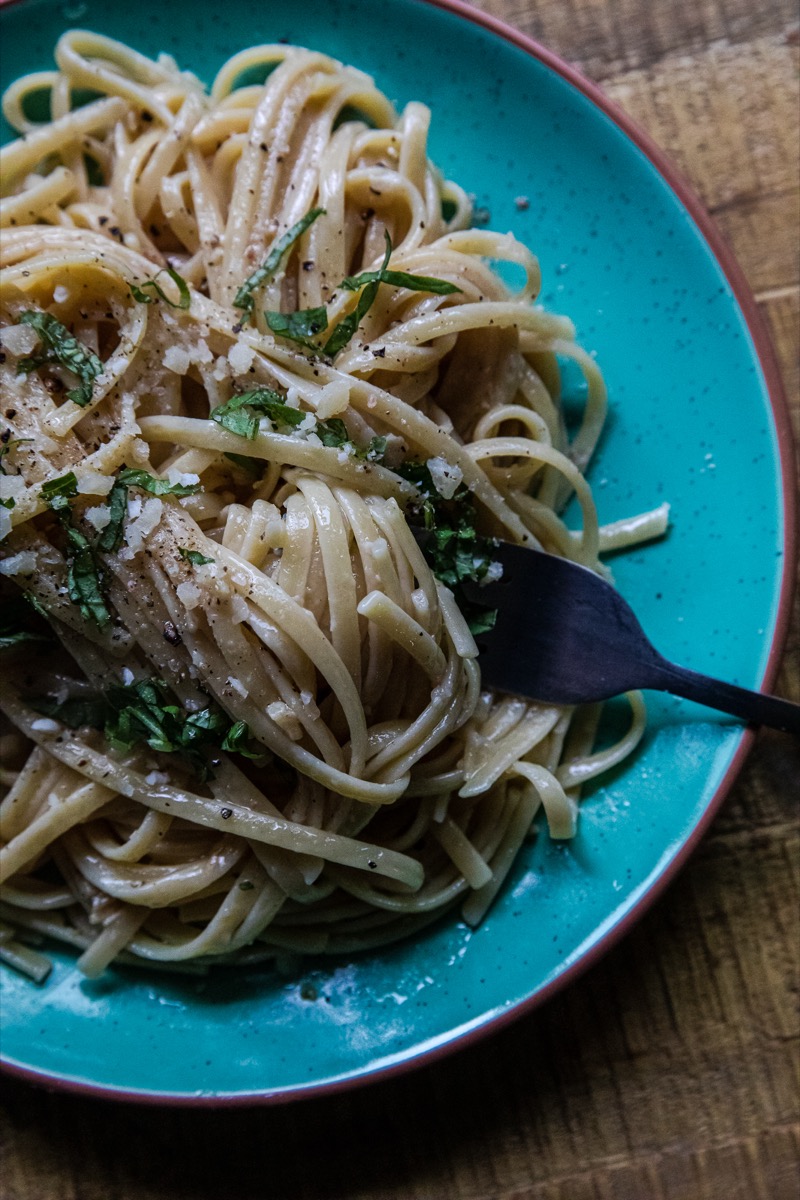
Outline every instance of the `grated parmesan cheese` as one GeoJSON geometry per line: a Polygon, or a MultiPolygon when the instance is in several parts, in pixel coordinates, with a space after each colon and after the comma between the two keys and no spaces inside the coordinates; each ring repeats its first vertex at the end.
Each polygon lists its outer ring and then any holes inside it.
{"type": "Polygon", "coordinates": [[[21,476],[17,476],[2,474],[0,477],[0,498],[5,500],[12,499],[16,502],[20,500],[26,489],[25,481],[21,476]]]}
{"type": "Polygon", "coordinates": [[[112,477],[93,470],[87,470],[77,480],[77,490],[78,494],[99,495],[107,495],[113,486],[114,481],[112,477]]]}
{"type": "Polygon", "coordinates": [[[348,408],[350,401],[350,385],[345,379],[332,381],[321,388],[317,398],[316,413],[322,420],[340,414],[348,408]]]}
{"type": "Polygon", "coordinates": [[[176,593],[179,599],[188,612],[199,606],[202,596],[201,590],[192,581],[187,581],[179,584],[176,589],[176,593]]]}
{"type": "MultiPolygon", "coordinates": [[[[126,529],[126,539],[127,547],[120,552],[120,559],[129,560],[139,553],[145,540],[160,522],[163,514],[163,501],[157,497],[152,497],[144,502],[139,516],[129,523],[126,529]]],[[[131,502],[129,500],[129,514],[131,502]]]]}
{"type": "Polygon", "coordinates": [[[0,561],[0,575],[8,576],[25,575],[30,575],[36,570],[37,558],[34,550],[23,550],[0,561]]]}
{"type": "Polygon", "coordinates": [[[84,516],[88,523],[99,532],[106,528],[110,521],[111,517],[111,511],[109,505],[99,505],[86,510],[84,516]]]}
{"type": "Polygon", "coordinates": [[[249,619],[249,609],[247,604],[243,597],[235,593],[231,598],[230,605],[231,615],[231,619],[234,624],[239,624],[249,619]]]}
{"type": "Polygon", "coordinates": [[[283,731],[291,740],[298,741],[302,735],[302,725],[292,709],[284,701],[274,701],[267,706],[266,713],[283,731]]]}
{"type": "Polygon", "coordinates": [[[440,495],[445,499],[451,499],[455,493],[463,479],[463,471],[456,465],[449,464],[441,455],[427,460],[426,464],[430,473],[433,483],[440,495]]]}
{"type": "Polygon", "coordinates": [[[200,476],[195,473],[183,473],[178,469],[174,467],[170,467],[167,472],[167,478],[172,485],[179,484],[182,486],[192,486],[200,482],[200,476]]]}
{"type": "Polygon", "coordinates": [[[239,375],[247,373],[252,365],[255,357],[255,353],[253,349],[245,343],[237,342],[230,348],[227,358],[231,368],[235,374],[239,375]]]}
{"type": "Polygon", "coordinates": [[[191,361],[188,351],[181,347],[177,346],[169,346],[165,352],[163,358],[164,366],[169,370],[179,375],[185,375],[189,368],[191,361]]]}
{"type": "Polygon", "coordinates": [[[16,356],[26,355],[31,353],[39,341],[39,334],[30,326],[21,324],[4,327],[2,331],[2,345],[4,349],[16,356]]]}

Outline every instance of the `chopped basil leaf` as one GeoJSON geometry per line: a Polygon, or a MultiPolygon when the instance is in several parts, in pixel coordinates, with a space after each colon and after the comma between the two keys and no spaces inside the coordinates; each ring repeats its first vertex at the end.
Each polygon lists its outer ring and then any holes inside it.
{"type": "Polygon", "coordinates": [[[303,345],[317,353],[328,353],[327,347],[322,349],[312,340],[313,336],[325,330],[328,324],[327,312],[324,305],[310,309],[300,310],[286,314],[275,311],[266,311],[265,316],[269,328],[278,335],[303,345]]]}
{"type": "Polygon", "coordinates": [[[125,469],[118,474],[117,481],[122,485],[138,487],[156,496],[171,495],[182,497],[192,495],[200,490],[201,485],[197,483],[190,484],[172,483],[167,479],[156,477],[146,471],[138,469],[125,469]]]}
{"type": "Polygon", "coordinates": [[[485,632],[494,626],[497,613],[468,599],[461,584],[468,580],[479,582],[485,578],[492,563],[493,542],[477,533],[475,526],[475,509],[473,497],[466,487],[461,487],[449,501],[438,493],[426,463],[415,460],[408,460],[395,469],[396,473],[414,485],[420,494],[420,500],[410,506],[409,516],[421,516],[425,526],[432,533],[421,549],[434,575],[451,590],[473,634],[485,632]]]}
{"type": "Polygon", "coordinates": [[[233,302],[234,306],[249,314],[253,310],[255,302],[253,294],[254,290],[272,279],[278,270],[285,256],[294,244],[305,231],[326,210],[316,207],[303,217],[275,242],[263,264],[247,278],[237,292],[233,302]]]}
{"type": "Polygon", "coordinates": [[[223,427],[251,441],[257,436],[259,429],[260,414],[266,416],[276,425],[282,425],[294,428],[301,424],[308,414],[286,404],[282,396],[271,389],[264,387],[233,396],[228,402],[213,409],[210,414],[211,418],[223,427]]]}
{"type": "Polygon", "coordinates": [[[58,516],[67,531],[66,557],[68,566],[67,584],[69,599],[78,606],[83,616],[88,620],[93,620],[101,628],[110,622],[111,616],[103,598],[100,568],[95,555],[95,549],[84,535],[73,527],[69,501],[77,495],[77,480],[74,472],[69,472],[63,476],[44,484],[40,493],[50,507],[58,516]]]}
{"type": "Polygon", "coordinates": [[[193,565],[204,565],[214,562],[214,559],[203,555],[199,552],[185,547],[179,547],[178,550],[181,557],[193,565]]]}
{"type": "Polygon", "coordinates": [[[44,346],[44,353],[20,360],[18,369],[28,372],[48,363],[57,362],[71,371],[81,380],[80,386],[66,391],[67,398],[82,408],[92,400],[93,381],[103,372],[103,361],[73,336],[57,318],[47,312],[32,310],[27,310],[20,315],[20,323],[28,325],[38,333],[44,346]]]}
{"type": "MultiPolygon", "coordinates": [[[[382,266],[380,271],[369,273],[369,280],[365,279],[365,285],[358,299],[355,309],[338,323],[324,346],[324,353],[333,357],[351,340],[367,312],[374,302],[378,292],[381,275],[388,263],[393,245],[387,231],[385,235],[386,247],[382,266]]],[[[350,290],[357,290],[363,285],[356,283],[350,290]]],[[[348,287],[348,281],[344,280],[342,285],[348,287]]]]}
{"type": "Polygon", "coordinates": [[[385,231],[386,250],[382,267],[375,271],[369,271],[346,277],[339,286],[355,292],[369,283],[383,283],[412,290],[429,292],[436,294],[447,294],[460,293],[461,289],[449,282],[441,279],[388,269],[388,263],[392,248],[390,235],[385,231]]]}
{"type": "Polygon", "coordinates": [[[225,453],[224,457],[245,472],[254,479],[260,472],[260,460],[234,453],[225,453]]]}
{"type": "Polygon", "coordinates": [[[449,294],[461,291],[458,287],[444,280],[387,269],[393,246],[389,234],[385,232],[386,250],[381,268],[345,278],[339,286],[351,291],[361,291],[354,310],[337,323],[322,348],[311,339],[328,328],[327,310],[323,306],[289,313],[266,311],[265,316],[269,328],[278,335],[293,340],[317,353],[334,358],[350,341],[375,300],[381,283],[439,294],[449,294]]]}
{"type": "Polygon", "coordinates": [[[96,542],[97,549],[106,553],[116,552],[122,542],[124,525],[127,512],[128,489],[126,485],[116,480],[108,497],[109,517],[109,522],[100,533],[96,542]]]}
{"type": "Polygon", "coordinates": [[[319,437],[323,445],[329,447],[341,447],[350,441],[350,436],[344,423],[340,418],[332,418],[326,421],[318,421],[315,431],[319,437]]]}
{"type": "Polygon", "coordinates": [[[14,509],[15,505],[15,501],[12,497],[0,499],[0,506],[8,510],[14,509]]]}
{"type": "Polygon", "coordinates": [[[170,267],[164,267],[154,277],[144,282],[139,286],[133,284],[129,285],[130,292],[137,301],[144,304],[152,304],[157,296],[171,307],[183,310],[189,310],[191,303],[191,297],[188,284],[179,273],[170,267]],[[166,271],[178,290],[180,299],[176,302],[170,299],[158,283],[158,276],[166,271]],[[145,292],[145,288],[151,288],[155,295],[149,295],[145,292]]]}
{"type": "Polygon", "coordinates": [[[83,534],[69,526],[67,531],[68,543],[68,592],[70,600],[77,605],[85,618],[93,621],[101,628],[111,621],[111,615],[103,599],[100,570],[93,548],[83,534]]]}
{"type": "Polygon", "coordinates": [[[495,626],[498,613],[498,609],[480,609],[474,604],[470,606],[471,612],[465,614],[470,632],[475,636],[491,631],[495,626]]]}
{"type": "Polygon", "coordinates": [[[379,270],[363,272],[356,276],[346,277],[339,286],[351,291],[358,291],[363,288],[355,309],[337,325],[324,347],[324,353],[333,357],[349,342],[369,309],[375,301],[380,284],[384,283],[413,290],[444,294],[460,292],[459,288],[449,282],[431,277],[414,275],[406,272],[390,270],[388,264],[392,249],[391,237],[385,230],[385,241],[386,247],[382,266],[379,270]]]}
{"type": "Polygon", "coordinates": [[[255,750],[250,746],[250,731],[248,725],[243,721],[237,721],[229,729],[222,743],[223,751],[238,753],[249,759],[262,759],[265,753],[262,746],[255,750]]]}
{"type": "Polygon", "coordinates": [[[161,753],[178,754],[203,779],[211,777],[208,760],[208,753],[221,749],[251,758],[263,758],[264,750],[254,751],[248,746],[249,730],[244,721],[230,722],[222,710],[213,705],[189,714],[171,698],[164,682],[154,678],[110,687],[104,694],[70,698],[60,703],[46,696],[32,700],[30,705],[38,712],[55,718],[72,728],[88,725],[101,730],[116,750],[125,751],[143,743],[161,753]]]}
{"type": "Polygon", "coordinates": [[[44,484],[40,490],[40,494],[52,511],[56,513],[63,524],[67,526],[71,524],[70,500],[77,495],[77,480],[74,472],[70,471],[63,476],[44,484]]]}
{"type": "Polygon", "coordinates": [[[40,491],[42,497],[52,509],[58,511],[68,506],[68,500],[77,496],[77,479],[74,472],[70,471],[64,475],[43,485],[40,491]]]}

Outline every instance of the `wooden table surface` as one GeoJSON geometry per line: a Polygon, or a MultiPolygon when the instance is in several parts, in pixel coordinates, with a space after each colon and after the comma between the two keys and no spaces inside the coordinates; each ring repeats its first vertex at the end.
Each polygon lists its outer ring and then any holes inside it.
{"type": "MultiPolygon", "coordinates": [[[[482,1043],[431,1066],[354,1092],[273,1110],[163,1111],[107,1104],[8,1083],[5,1090],[3,1200],[380,1200],[794,1200],[800,1195],[798,828],[800,746],[778,735],[762,734],[723,811],[686,869],[627,939],[590,972],[544,1007],[482,1043]]],[[[704,200],[746,272],[773,338],[792,407],[795,436],[800,435],[798,392],[798,313],[800,309],[797,30],[795,0],[483,0],[479,6],[540,40],[601,84],[667,151],[704,200]]],[[[796,608],[778,691],[800,702],[800,615],[796,608]]]]}

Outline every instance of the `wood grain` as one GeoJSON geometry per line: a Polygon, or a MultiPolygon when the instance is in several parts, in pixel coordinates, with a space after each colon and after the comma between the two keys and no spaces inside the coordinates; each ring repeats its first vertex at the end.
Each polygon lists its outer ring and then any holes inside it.
{"type": "MultiPolygon", "coordinates": [[[[15,1083],[5,1089],[3,1200],[397,1200],[776,1200],[798,1200],[800,1163],[798,990],[800,986],[799,747],[778,735],[764,734],[700,850],[668,892],[626,940],[579,982],[540,1010],[486,1042],[423,1070],[355,1093],[281,1109],[228,1112],[157,1112],[38,1092],[15,1083]]],[[[747,274],[771,332],[800,436],[800,306],[797,39],[795,0],[486,0],[479,6],[548,44],[602,84],[666,149],[709,206],[747,274]]],[[[800,702],[800,611],[796,608],[778,690],[800,702]]]]}

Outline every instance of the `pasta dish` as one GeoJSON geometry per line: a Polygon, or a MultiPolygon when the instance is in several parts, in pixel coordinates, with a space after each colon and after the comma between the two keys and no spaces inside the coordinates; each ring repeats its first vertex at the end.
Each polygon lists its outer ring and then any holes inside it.
{"type": "Polygon", "coordinates": [[[606,398],[599,366],[577,343],[571,321],[537,307],[539,264],[524,244],[474,223],[470,198],[427,159],[428,109],[411,102],[399,114],[366,74],[307,48],[258,45],[225,63],[209,91],[165,54],[154,61],[98,34],[71,30],[55,46],[56,69],[20,78],[4,95],[4,115],[21,136],[2,150],[2,407],[0,414],[3,693],[0,957],[39,980],[49,967],[36,942],[53,938],[78,949],[80,970],[95,976],[114,960],[189,970],[291,954],[352,953],[410,935],[454,907],[469,925],[481,922],[542,808],[551,837],[574,835],[580,786],[630,753],[645,727],[641,698],[631,695],[631,728],[615,745],[595,751],[599,706],[566,710],[483,689],[475,637],[492,625],[492,609],[465,600],[463,582],[497,578],[494,538],[529,544],[602,571],[599,554],[664,532],[666,508],[601,528],[584,473],[603,426],[606,398]],[[569,434],[560,397],[565,363],[585,380],[584,413],[569,434]],[[561,514],[572,499],[581,529],[569,529],[561,514]]]}

